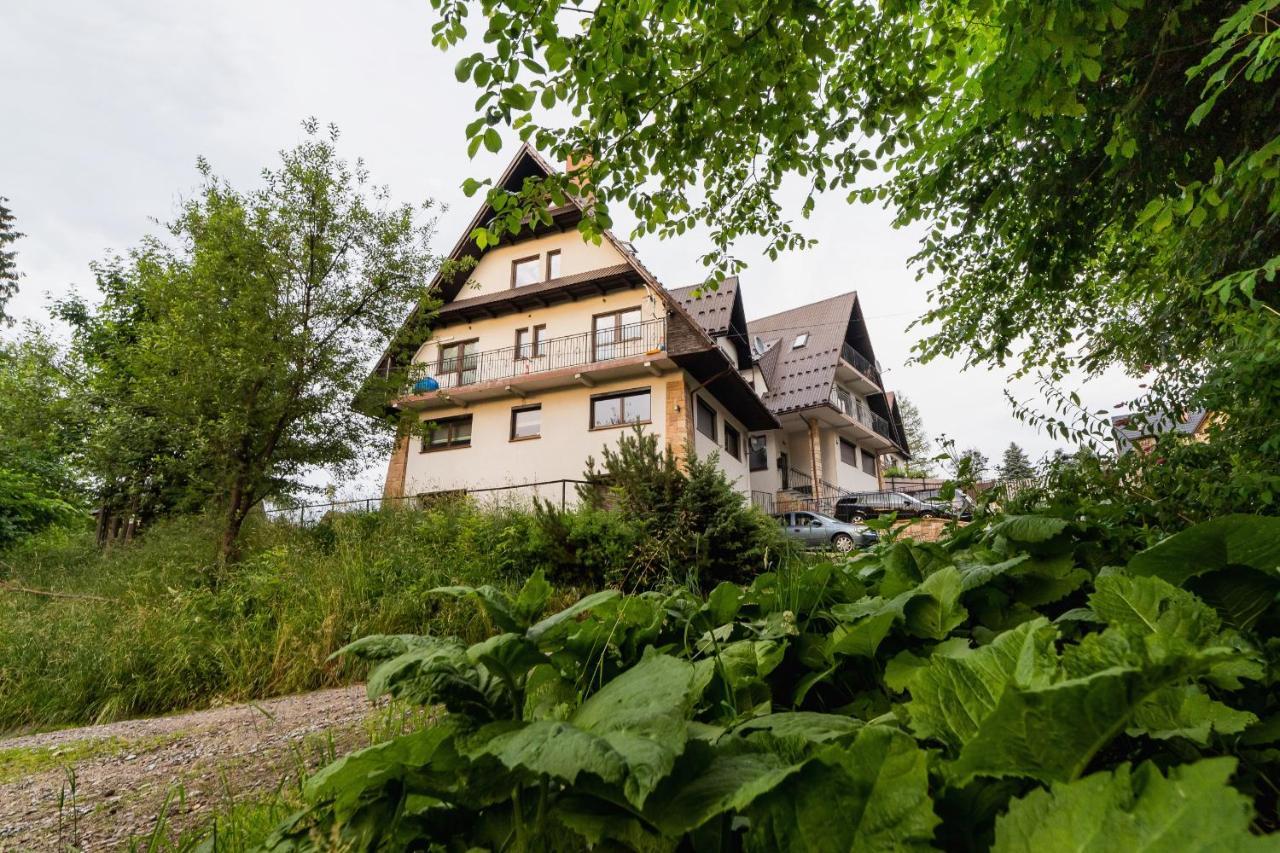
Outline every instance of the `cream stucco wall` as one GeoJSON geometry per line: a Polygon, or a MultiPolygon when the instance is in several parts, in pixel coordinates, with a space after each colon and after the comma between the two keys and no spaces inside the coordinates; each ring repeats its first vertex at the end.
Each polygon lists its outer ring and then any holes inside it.
{"type": "Polygon", "coordinates": [[[577,230],[571,231],[519,242],[487,251],[472,271],[468,281],[457,297],[462,299],[511,289],[511,261],[536,255],[540,257],[544,272],[546,252],[560,250],[560,277],[617,265],[626,261],[621,253],[606,240],[597,245],[586,242],[577,230]]]}
{"type": "Polygon", "coordinates": [[[694,450],[700,458],[714,454],[718,456],[720,466],[725,472],[727,477],[741,493],[749,495],[751,488],[751,479],[747,459],[747,444],[749,433],[737,419],[729,415],[726,409],[713,397],[705,391],[697,391],[696,396],[708,403],[717,414],[716,439],[713,440],[696,429],[696,414],[694,424],[694,450]],[[738,431],[740,438],[740,458],[734,458],[724,449],[724,425],[727,421],[738,431]]]}
{"type": "MultiPolygon", "coordinates": [[[[828,481],[847,491],[876,491],[879,487],[879,481],[875,475],[866,473],[861,467],[863,454],[874,456],[873,452],[858,445],[856,465],[847,464],[840,457],[839,436],[834,431],[824,430],[824,441],[830,445],[830,457],[833,461],[834,477],[827,477],[828,481]]],[[[828,456],[824,446],[824,462],[828,456]]],[[[850,438],[848,440],[857,445],[857,442],[850,438]]]]}
{"type": "Polygon", "coordinates": [[[422,421],[467,414],[473,415],[471,446],[423,452],[417,439],[410,449],[406,469],[405,494],[413,494],[454,489],[478,489],[560,479],[581,479],[589,454],[599,460],[602,446],[614,446],[630,426],[590,430],[590,401],[594,395],[633,389],[650,388],[652,421],[643,428],[662,437],[666,379],[661,376],[647,376],[602,383],[592,388],[572,386],[532,395],[524,400],[515,397],[476,403],[464,409],[434,410],[421,416],[422,421]],[[515,441],[510,440],[511,409],[533,404],[542,404],[540,438],[515,441]]]}

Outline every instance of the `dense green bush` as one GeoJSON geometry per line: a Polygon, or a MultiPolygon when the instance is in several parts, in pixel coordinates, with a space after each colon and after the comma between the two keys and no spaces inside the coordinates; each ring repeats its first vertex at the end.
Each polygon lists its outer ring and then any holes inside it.
{"type": "Polygon", "coordinates": [[[444,635],[367,637],[345,651],[372,664],[368,692],[448,709],[438,725],[341,758],[306,783],[308,807],[283,823],[268,844],[271,850],[860,850],[1245,850],[1278,848],[1275,781],[1280,775],[1280,519],[1241,515],[1218,517],[1142,549],[1143,529],[1117,533],[1101,515],[1041,513],[987,517],[937,544],[898,540],[850,563],[798,565],[759,575],[746,587],[723,583],[702,598],[681,587],[629,595],[606,589],[545,617],[551,586],[537,574],[516,595],[489,588],[450,588],[440,593],[477,601],[500,633],[476,644],[444,635]]]}
{"type": "MultiPolygon", "coordinates": [[[[637,428],[620,439],[617,448],[604,448],[600,468],[589,458],[585,485],[578,488],[586,513],[609,511],[617,514],[634,531],[622,538],[632,544],[629,558],[593,580],[629,590],[656,588],[674,581],[694,589],[708,590],[721,581],[742,582],[775,564],[790,551],[778,524],[752,507],[727,478],[714,456],[700,458],[690,450],[682,468],[669,446],[662,450],[658,437],[637,428]]],[[[572,533],[572,524],[545,510],[537,515],[550,541],[572,533]]]]}

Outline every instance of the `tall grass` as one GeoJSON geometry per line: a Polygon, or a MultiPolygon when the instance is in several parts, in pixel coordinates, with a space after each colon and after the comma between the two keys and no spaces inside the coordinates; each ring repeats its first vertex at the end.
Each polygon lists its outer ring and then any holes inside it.
{"type": "Polygon", "coordinates": [[[473,608],[426,593],[433,587],[450,584],[516,585],[522,572],[503,557],[516,511],[481,511],[460,502],[421,512],[387,512],[337,517],[309,529],[259,520],[246,531],[245,558],[211,583],[215,532],[206,519],[186,518],[158,524],[136,542],[101,553],[88,534],[52,530],[0,555],[0,577],[10,584],[0,591],[0,731],[105,721],[277,695],[345,683],[364,675],[347,662],[327,660],[344,643],[371,633],[448,633],[478,639],[486,633],[473,608]],[[13,591],[14,585],[72,596],[58,597],[13,591]]]}

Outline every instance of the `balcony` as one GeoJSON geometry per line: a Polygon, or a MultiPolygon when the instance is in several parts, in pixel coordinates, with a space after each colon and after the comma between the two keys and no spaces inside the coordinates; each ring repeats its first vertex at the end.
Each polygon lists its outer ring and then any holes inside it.
{"type": "Polygon", "coordinates": [[[866,394],[882,393],[883,387],[879,367],[847,343],[843,343],[841,351],[841,359],[842,363],[838,372],[838,378],[845,381],[861,393],[866,394]]]}
{"type": "Polygon", "coordinates": [[[891,425],[888,420],[869,410],[868,406],[859,400],[837,389],[833,389],[830,395],[830,402],[839,412],[859,426],[895,444],[897,440],[891,425]]]}
{"type": "Polygon", "coordinates": [[[645,373],[656,374],[671,365],[666,353],[666,318],[660,318],[514,346],[464,354],[412,365],[409,372],[409,385],[399,403],[408,408],[429,408],[435,406],[466,405],[467,401],[504,396],[519,396],[553,387],[577,383],[589,387],[600,381],[645,373]]]}

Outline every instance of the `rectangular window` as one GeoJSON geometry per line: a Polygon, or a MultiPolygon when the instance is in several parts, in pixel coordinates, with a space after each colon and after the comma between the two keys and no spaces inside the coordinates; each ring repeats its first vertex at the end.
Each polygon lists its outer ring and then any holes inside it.
{"type": "Polygon", "coordinates": [[[741,460],[741,442],[740,433],[732,426],[727,421],[724,425],[724,447],[726,452],[735,459],[741,460]]]}
{"type": "Polygon", "coordinates": [[[651,398],[649,389],[593,397],[591,401],[591,429],[598,429],[636,423],[648,423],[651,419],[651,398]]]}
{"type": "Polygon", "coordinates": [[[767,439],[766,435],[754,435],[749,437],[749,469],[752,471],[758,471],[767,470],[767,456],[768,452],[767,439]]]}
{"type": "Polygon", "coordinates": [[[472,414],[454,417],[438,419],[427,428],[422,437],[421,448],[423,452],[470,446],[472,429],[472,414]]]}
{"type": "Polygon", "coordinates": [[[561,276],[560,266],[561,254],[560,250],[552,250],[547,253],[546,260],[546,281],[557,278],[561,276]]]}
{"type": "Polygon", "coordinates": [[[529,330],[528,326],[515,329],[515,359],[527,359],[531,357],[533,353],[531,343],[529,330]]]}
{"type": "Polygon", "coordinates": [[[639,354],[642,350],[640,343],[642,329],[641,312],[639,306],[619,311],[598,315],[593,318],[593,362],[639,354]]]}
{"type": "Polygon", "coordinates": [[[441,387],[449,387],[477,382],[479,365],[478,340],[474,339],[440,346],[440,357],[437,370],[441,387]]]}
{"type": "Polygon", "coordinates": [[[842,462],[851,466],[857,467],[858,463],[857,450],[856,446],[852,443],[840,437],[839,442],[840,458],[842,462]]]}
{"type": "Polygon", "coordinates": [[[843,413],[852,417],[854,411],[853,400],[849,392],[842,388],[837,388],[835,392],[835,403],[837,408],[843,413]]]}
{"type": "Polygon", "coordinates": [[[877,460],[875,456],[864,449],[862,452],[862,468],[864,472],[873,476],[877,475],[877,460]]]}
{"type": "Polygon", "coordinates": [[[531,353],[534,358],[543,355],[542,346],[542,342],[545,335],[546,324],[540,324],[532,327],[532,342],[531,353]]]}
{"type": "Polygon", "coordinates": [[[540,437],[541,405],[532,405],[512,409],[511,421],[510,440],[514,441],[540,437]]]}
{"type": "Polygon", "coordinates": [[[541,258],[538,254],[512,261],[511,285],[513,288],[540,282],[542,270],[541,258]]]}
{"type": "Polygon", "coordinates": [[[696,400],[696,430],[714,441],[716,440],[716,414],[713,408],[698,396],[696,400]]]}

